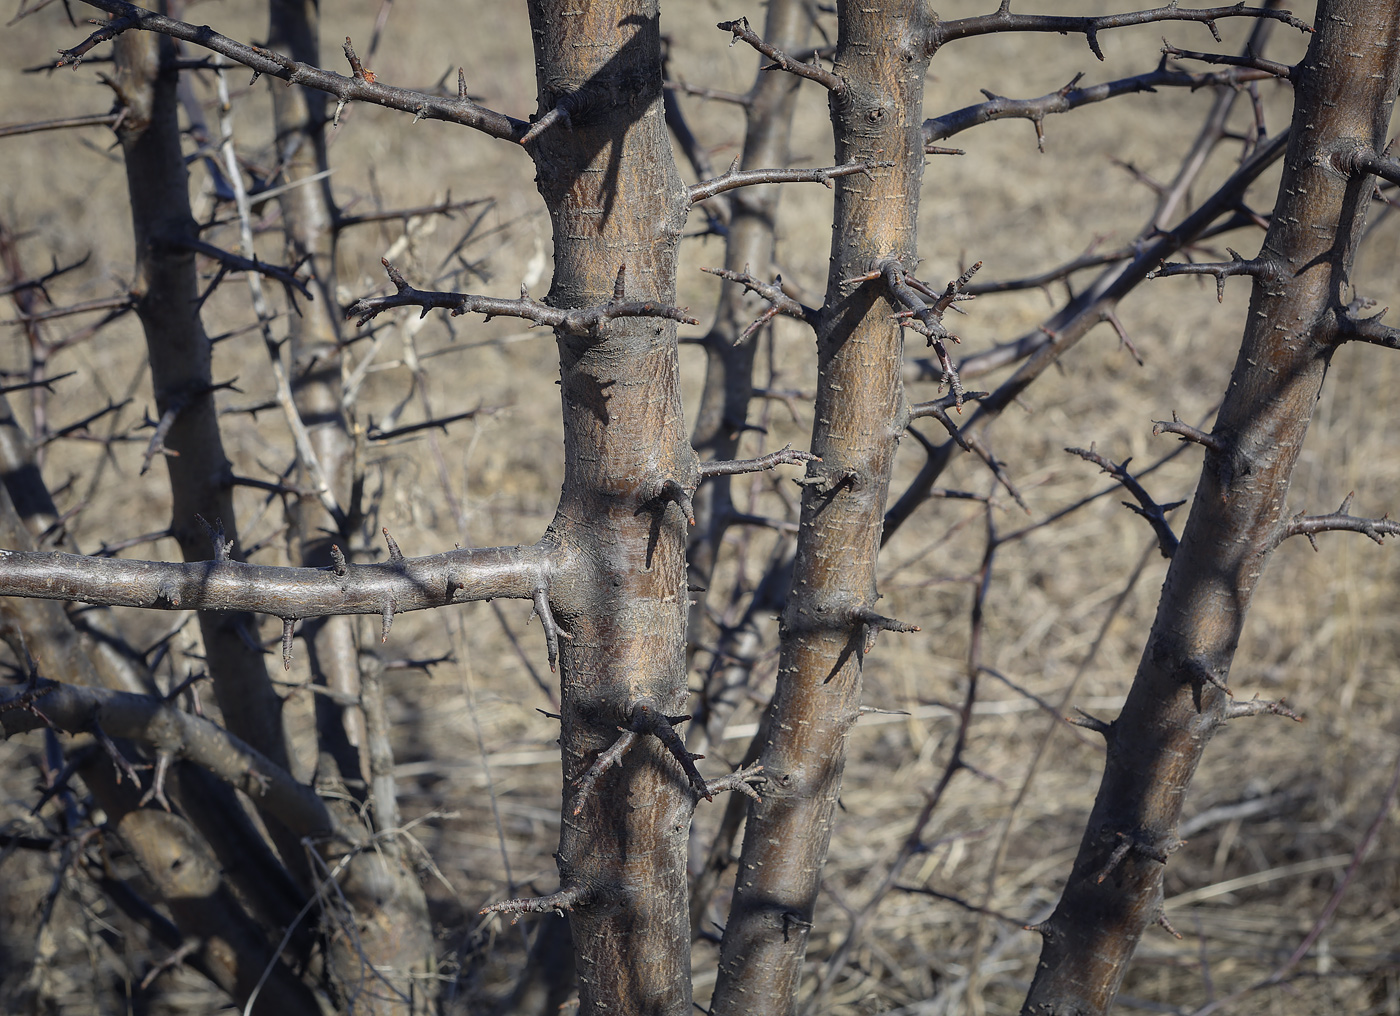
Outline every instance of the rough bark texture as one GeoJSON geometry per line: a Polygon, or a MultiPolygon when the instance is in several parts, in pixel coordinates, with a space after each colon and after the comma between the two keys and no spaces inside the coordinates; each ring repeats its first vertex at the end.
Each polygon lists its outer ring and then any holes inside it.
{"type": "MultiPolygon", "coordinates": [[[[615,320],[601,342],[559,332],[566,477],[552,532],[567,563],[548,588],[549,606],[568,638],[561,643],[562,696],[563,820],[558,858],[562,890],[576,895],[571,920],[577,951],[581,1012],[683,1014],[691,1011],[685,849],[694,795],[678,765],[653,738],[645,738],[584,797],[576,783],[642,703],[659,713],[680,713],[685,705],[685,518],[679,506],[658,496],[668,479],[691,491],[697,483],[697,460],[685,433],[679,387],[675,323],[658,318],[615,320]]],[[[656,2],[530,3],[541,114],[562,107],[570,121],[549,126],[531,144],[538,186],[553,221],[555,274],[547,302],[564,309],[607,303],[622,265],[626,298],[674,303],[677,246],[689,207],[671,152],[663,113],[659,16],[656,2]]]]}
{"type": "Polygon", "coordinates": [[[894,165],[838,180],[827,296],[818,331],[819,377],[811,451],[823,461],[809,465],[791,590],[782,619],[782,649],[768,741],[760,757],[767,778],[762,802],[751,805],[712,1011],[721,1015],[792,1012],[840,785],[847,732],[859,713],[866,616],[876,602],[876,563],[892,459],[907,415],[901,379],[903,337],[891,317],[898,311],[883,281],[848,283],[893,257],[912,271],[916,257],[917,199],[924,161],[920,106],[927,58],[922,49],[925,12],[922,2],[841,3],[835,72],[846,84],[830,96],[836,143],[835,163],[891,161],[894,165]]]}
{"type": "Polygon", "coordinates": [[[1161,912],[1163,864],[1178,845],[1176,830],[1186,792],[1207,741],[1227,718],[1228,698],[1223,690],[1254,589],[1272,549],[1286,532],[1285,504],[1289,481],[1345,314],[1349,271],[1372,191],[1372,177],[1346,173],[1347,157],[1358,150],[1382,150],[1400,72],[1400,4],[1341,0],[1319,4],[1315,38],[1293,78],[1298,98],[1278,201],[1261,253],[1242,347],[1212,435],[1220,448],[1208,449],[1192,511],[1163,588],[1156,619],[1124,710],[1107,733],[1109,751],[1103,781],[1063,899],[1041,929],[1046,941],[1024,1012],[1035,1016],[1101,1014],[1110,1008],[1138,939],[1161,912]]]}

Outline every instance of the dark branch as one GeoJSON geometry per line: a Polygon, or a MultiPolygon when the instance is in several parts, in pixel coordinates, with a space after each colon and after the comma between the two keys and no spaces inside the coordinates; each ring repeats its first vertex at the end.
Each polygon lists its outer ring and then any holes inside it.
{"type": "Polygon", "coordinates": [[[732,33],[734,41],[743,41],[774,62],[775,67],[816,82],[836,94],[843,94],[847,88],[845,82],[840,76],[817,65],[800,61],[768,44],[752,31],[746,17],[736,21],[722,22],[715,27],[732,33]]]}
{"type": "Polygon", "coordinates": [[[121,117],[123,113],[108,113],[18,124],[0,125],[0,138],[39,132],[87,126],[115,125],[121,117]]]}
{"type": "Polygon", "coordinates": [[[1078,84],[1081,74],[1057,91],[1033,99],[1013,99],[982,90],[989,100],[923,122],[925,144],[930,144],[984,123],[1007,118],[1023,118],[1033,122],[1040,151],[1044,151],[1043,121],[1046,116],[1061,113],[1121,95],[1153,92],[1159,87],[1185,87],[1193,90],[1210,86],[1236,87],[1243,82],[1277,76],[1267,71],[1242,68],[1234,71],[1197,73],[1160,67],[1152,72],[1081,88],[1078,84]]]}
{"type": "Polygon", "coordinates": [[[1183,275],[1212,275],[1216,281],[1218,302],[1223,302],[1225,279],[1237,275],[1250,275],[1265,281],[1275,280],[1282,276],[1284,269],[1278,262],[1258,259],[1245,259],[1234,250],[1227,247],[1227,252],[1232,256],[1232,261],[1224,263],[1161,263],[1158,268],[1148,273],[1146,279],[1183,275]]]}
{"type": "Polygon", "coordinates": [[[946,410],[951,407],[960,409],[960,402],[979,400],[988,396],[986,392],[964,392],[952,393],[939,399],[916,404],[910,407],[909,414],[910,421],[923,418],[932,418],[938,421],[948,432],[951,437],[966,451],[971,451],[958,426],[946,410]]]}
{"type": "Polygon", "coordinates": [[[741,343],[775,316],[780,314],[802,320],[816,329],[820,312],[804,305],[786,294],[782,289],[782,279],[779,274],[773,283],[765,283],[748,273],[719,268],[701,268],[705,272],[744,286],[746,290],[756,293],[770,304],[769,310],[744,330],[735,343],[741,343]]]}
{"type": "Polygon", "coordinates": [[[1154,421],[1153,434],[1159,436],[1164,433],[1176,434],[1185,442],[1196,443],[1218,453],[1225,451],[1225,443],[1213,435],[1191,425],[1184,423],[1174,410],[1172,421],[1154,421]]]}
{"type": "Polygon", "coordinates": [[[597,338],[602,336],[605,324],[612,319],[626,317],[657,317],[694,325],[699,321],[689,316],[683,309],[650,302],[633,302],[615,301],[600,306],[576,309],[559,309],[529,298],[507,299],[449,292],[423,291],[411,286],[391,263],[381,260],[397,291],[394,295],[361,299],[346,309],[346,318],[359,316],[358,324],[362,326],[379,314],[398,307],[413,306],[422,308],[422,317],[435,308],[449,309],[453,316],[469,313],[483,313],[488,320],[496,316],[521,318],[571,334],[597,338]]]}
{"type": "MultiPolygon", "coordinates": [[[[1241,56],[1226,54],[1214,54],[1180,49],[1165,43],[1163,49],[1164,57],[1174,57],[1216,64],[1252,69],[1262,72],[1263,76],[1291,80],[1294,68],[1290,65],[1256,56],[1252,54],[1241,56]]],[[[1240,80],[1256,80],[1253,78],[1244,78],[1240,80]]]]}
{"type": "Polygon", "coordinates": [[[121,0],[83,0],[116,18],[75,48],[62,52],[59,65],[75,64],[95,45],[131,29],[151,31],[195,44],[264,74],[334,95],[338,101],[337,115],[349,101],[362,101],[414,114],[416,118],[438,119],[471,127],[496,138],[519,142],[531,125],[481,106],[464,97],[453,98],[376,83],[373,73],[360,67],[347,38],[345,48],[352,67],[352,77],[346,77],[257,46],[251,46],[217,33],[207,26],[197,26],[172,19],[121,0]]]}
{"type": "Polygon", "coordinates": [[[300,835],[320,837],[335,833],[337,825],[315,792],[232,734],[208,720],[149,696],[41,680],[35,694],[24,688],[0,689],[0,726],[5,736],[49,726],[75,734],[93,731],[95,723],[107,736],[129,739],[198,765],[246,794],[300,835]],[[24,708],[23,699],[30,696],[35,709],[24,708]]]}
{"type": "Polygon", "coordinates": [[[1337,314],[1338,325],[1336,334],[1338,341],[1359,341],[1393,349],[1400,349],[1400,329],[1382,324],[1381,320],[1388,308],[1383,309],[1370,317],[1359,317],[1359,311],[1369,305],[1370,301],[1355,301],[1344,310],[1339,310],[1337,314]]]}
{"type": "Polygon", "coordinates": [[[1164,21],[1186,21],[1206,24],[1217,42],[1221,41],[1215,21],[1227,17],[1266,18],[1281,21],[1309,34],[1313,29],[1287,11],[1247,7],[1242,3],[1224,7],[1193,9],[1178,7],[1175,2],[1167,6],[1149,10],[1102,16],[1068,16],[1037,14],[1014,14],[1010,12],[1010,0],[1002,0],[999,10],[993,13],[950,21],[935,20],[925,44],[930,53],[953,40],[1000,32],[1044,32],[1083,34],[1096,58],[1105,59],[1097,38],[1100,31],[1164,21]]]}
{"type": "Polygon", "coordinates": [[[1159,505],[1126,468],[1131,459],[1118,464],[1097,453],[1092,443],[1089,449],[1069,448],[1065,450],[1097,465],[1105,472],[1112,476],[1138,501],[1137,505],[1123,501],[1125,506],[1148,521],[1157,537],[1159,549],[1163,557],[1171,559],[1179,543],[1164,514],[1183,505],[1185,500],[1159,505]]]}
{"type": "Polygon", "coordinates": [[[1273,542],[1274,547],[1289,537],[1300,535],[1306,536],[1315,551],[1319,550],[1315,538],[1316,534],[1331,531],[1345,531],[1361,533],[1381,545],[1385,536],[1400,535],[1400,521],[1392,520],[1387,515],[1379,519],[1353,517],[1349,512],[1354,493],[1348,494],[1335,513],[1316,516],[1307,516],[1301,512],[1281,526],[1279,534],[1273,542]]]}

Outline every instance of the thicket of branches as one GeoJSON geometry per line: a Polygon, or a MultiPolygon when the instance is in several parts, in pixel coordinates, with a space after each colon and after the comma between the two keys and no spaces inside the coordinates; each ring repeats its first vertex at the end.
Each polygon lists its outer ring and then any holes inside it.
{"type": "MultiPolygon", "coordinates": [[[[1400,337],[1350,281],[1369,215],[1392,202],[1400,171],[1386,144],[1400,75],[1400,3],[1324,0],[1310,21],[1271,5],[1073,15],[997,11],[944,20],[916,0],[818,5],[769,0],[764,19],[723,21],[714,39],[757,50],[760,68],[747,95],[727,95],[671,77],[655,2],[528,3],[539,93],[535,113],[487,108],[461,73],[425,90],[382,81],[347,38],[342,74],[321,50],[314,4],[270,0],[266,37],[256,45],[122,0],[84,0],[106,16],[57,62],[98,64],[116,102],[110,114],[5,128],[7,134],[103,125],[114,131],[127,185],[136,268],[126,292],[74,305],[55,298],[80,263],[39,268],[13,222],[0,239],[25,364],[0,395],[0,631],[12,651],[13,680],[0,694],[5,737],[42,731],[42,788],[0,850],[44,852],[56,872],[40,924],[74,878],[92,887],[165,952],[132,990],[142,1006],[159,1005],[164,971],[185,964],[250,1013],[417,1013],[464,1004],[537,1012],[691,1013],[691,945],[721,932],[710,1013],[737,1014],[827,1010],[882,902],[907,885],[951,784],[980,775],[966,748],[984,681],[1014,682],[988,662],[983,614],[1000,552],[1084,506],[1032,516],[1018,450],[994,439],[1001,417],[1100,324],[1140,360],[1118,308],[1151,280],[1187,273],[1253,289],[1234,371],[1210,420],[1157,422],[1203,463],[1184,526],[1131,463],[1091,447],[1068,450],[1110,475],[1169,566],[1135,678],[1117,717],[1068,719],[1106,741],[1102,782],[1054,910],[1018,916],[1044,940],[1023,1013],[1106,1013],[1145,931],[1164,922],[1163,887],[1195,769],[1218,728],[1261,713],[1297,718],[1286,703],[1233,694],[1229,674],[1266,561],[1286,538],[1347,530],[1380,542],[1400,529],[1389,517],[1297,512],[1286,496],[1330,362],[1346,342],[1400,348],[1400,337]],[[504,607],[488,607],[541,685],[563,757],[556,886],[493,901],[481,912],[526,920],[514,992],[472,995],[470,975],[447,970],[439,939],[463,930],[429,904],[434,861],[402,814],[393,745],[396,675],[442,661],[393,655],[395,618],[510,598],[530,604],[543,645],[518,640],[504,607]],[[929,159],[956,159],[948,139],[994,119],[1029,119],[1043,145],[1045,118],[1125,95],[1175,88],[1212,94],[1206,121],[1136,237],[1009,282],[978,263],[939,279],[920,269],[919,204],[929,159]],[[933,502],[976,504],[981,539],[954,734],[899,847],[814,973],[808,954],[866,660],[903,635],[967,620],[887,614],[880,604],[879,550],[933,502]],[[431,314],[520,320],[553,331],[558,347],[563,485],[553,519],[528,546],[474,547],[453,482],[451,429],[490,412],[480,391],[437,405],[406,321],[431,314]],[[365,103],[473,130],[532,166],[551,229],[549,292],[506,291],[463,252],[481,220],[478,199],[363,214],[337,205],[331,141],[365,103]],[[1239,18],[1251,27],[1238,51],[1165,48],[1158,66],[1116,81],[1075,80],[1040,98],[999,97],[931,117],[923,107],[927,71],[945,46],[1001,32],[1077,35],[1100,60],[1111,32],[1185,22],[1210,31],[1239,18]],[[140,321],[154,406],[141,430],[126,427],[117,401],[55,426],[63,379],[50,366],[128,314],[140,321]],[[369,450],[425,436],[460,543],[406,555],[385,523],[385,465],[369,450]],[[354,228],[462,215],[474,224],[436,273],[417,277],[386,256],[380,292],[350,292],[341,265],[354,228]],[[74,523],[126,442],[140,447],[140,469],[168,469],[170,516],[142,535],[81,519],[103,546],[79,547],[74,523]],[[820,183],[833,191],[829,272],[821,292],[781,277],[777,261],[784,185],[820,183]],[[954,317],[971,298],[1062,285],[1068,293],[1036,327],[959,358],[954,317]],[[272,151],[258,160],[237,144],[231,86],[247,68],[271,81],[272,151]],[[745,119],[741,156],[719,168],[684,116],[696,98],[732,102],[745,119]],[[699,233],[723,251],[717,307],[685,308],[678,296],[681,244],[699,233]],[[794,166],[790,129],[802,89],[825,91],[835,152],[828,164],[794,166]],[[774,319],[797,321],[816,337],[812,390],[773,386],[774,319]],[[290,439],[286,464],[225,447],[225,413],[276,413],[290,439]],[[378,424],[360,402],[387,340],[402,340],[412,385],[378,424]],[[101,440],[107,456],[56,498],[44,449],[66,437],[101,440]],[[271,398],[250,407],[218,364],[223,342],[260,346],[271,398]],[[141,619],[113,608],[192,612],[200,650],[173,651],[180,625],[152,645],[141,619]],[[766,700],[747,752],[724,755],[726,725],[756,697],[766,700]],[[757,443],[783,403],[811,429],[796,448],[757,443]],[[1293,89],[1292,126],[1266,126],[1260,83],[1293,89]],[[698,403],[682,404],[682,342],[704,352],[698,403]],[[1274,33],[1307,32],[1307,55],[1289,64],[1266,55],[1274,33]],[[241,534],[276,510],[275,548],[245,546],[241,534]],[[1202,168],[1217,149],[1236,160],[1219,184],[1202,187],[1202,168]],[[923,455],[908,481],[893,485],[900,444],[923,455]],[[227,294],[242,276],[253,317],[232,319],[227,294]],[[182,562],[138,559],[158,539],[178,548],[182,562]],[[191,204],[193,167],[210,200],[191,204]]],[[[1399,776],[1354,844],[1355,862],[1303,941],[1269,974],[1205,1005],[1209,1012],[1288,978],[1323,931],[1394,801],[1399,776]]],[[[987,931],[981,922],[959,992],[977,1007],[987,931]]],[[[952,901],[989,921],[992,876],[984,898],[952,901]]],[[[45,993],[32,976],[12,997],[36,1007],[45,993]]],[[[471,927],[482,938],[503,930],[496,917],[471,927]]]]}

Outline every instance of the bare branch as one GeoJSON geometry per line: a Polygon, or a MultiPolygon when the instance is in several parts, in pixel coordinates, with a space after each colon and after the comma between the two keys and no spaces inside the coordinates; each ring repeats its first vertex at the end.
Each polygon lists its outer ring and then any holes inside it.
{"type": "Polygon", "coordinates": [[[1225,279],[1235,275],[1249,275],[1265,281],[1275,280],[1283,277],[1285,270],[1282,264],[1273,260],[1245,259],[1233,249],[1226,247],[1233,261],[1225,263],[1161,263],[1158,268],[1148,273],[1146,279],[1183,275],[1212,275],[1216,281],[1218,302],[1223,302],[1225,279]]]}
{"type": "Polygon", "coordinates": [[[1338,341],[1359,341],[1393,349],[1400,349],[1400,329],[1382,324],[1381,320],[1389,308],[1384,308],[1373,316],[1362,318],[1358,313],[1372,302],[1356,300],[1344,310],[1339,309],[1336,316],[1338,323],[1336,336],[1338,341]]]}
{"type": "Polygon", "coordinates": [[[750,27],[746,17],[736,21],[722,22],[715,27],[732,33],[734,41],[743,41],[774,62],[775,67],[816,82],[836,94],[843,94],[847,88],[845,82],[840,76],[817,65],[797,60],[765,42],[750,27]]]}
{"type": "Polygon", "coordinates": [[[1115,463],[1096,452],[1095,446],[1091,444],[1088,450],[1077,448],[1065,448],[1066,452],[1076,455],[1099,466],[1102,470],[1112,476],[1138,501],[1138,506],[1124,501],[1125,506],[1148,521],[1157,537],[1160,552],[1164,558],[1170,559],[1176,550],[1178,540],[1166,519],[1166,513],[1185,504],[1185,500],[1159,505],[1127,469],[1130,459],[1115,463]]]}
{"type": "Polygon", "coordinates": [[[1392,183],[1400,184],[1400,160],[1389,158],[1366,147],[1356,147],[1333,155],[1332,160],[1340,171],[1353,175],[1370,174],[1378,176],[1392,183]]]}
{"type": "Polygon", "coordinates": [[[932,53],[945,44],[958,39],[1000,32],[1044,32],[1083,34],[1091,50],[1099,60],[1105,59],[1097,38],[1099,31],[1165,21],[1184,21],[1206,24],[1217,42],[1221,41],[1215,21],[1229,17],[1267,18],[1283,22],[1310,34],[1313,29],[1288,11],[1262,8],[1250,8],[1241,3],[1225,7],[1194,9],[1178,7],[1175,1],[1167,6],[1149,10],[1102,16],[1070,16],[1010,13],[1010,0],[1004,0],[995,13],[949,21],[935,20],[926,41],[927,50],[932,53]]]}
{"type": "Polygon", "coordinates": [[[553,546],[543,543],[532,546],[461,550],[381,564],[345,566],[345,574],[337,575],[335,569],[270,567],[233,561],[173,563],[122,560],[60,553],[0,551],[0,594],[161,609],[246,610],[286,617],[303,618],[343,614],[381,614],[386,601],[401,612],[499,596],[528,599],[555,565],[553,546]]]}
{"type": "Polygon", "coordinates": [[[960,409],[960,403],[966,401],[975,401],[987,397],[988,392],[964,392],[959,393],[955,392],[936,400],[919,403],[909,407],[909,419],[932,418],[937,420],[948,432],[951,437],[966,451],[972,450],[962,435],[958,426],[947,412],[948,407],[960,409]]]}
{"type": "Polygon", "coordinates": [[[893,163],[886,161],[849,163],[838,166],[819,168],[766,169],[743,171],[738,170],[739,161],[737,157],[727,171],[721,176],[692,185],[689,189],[689,200],[693,204],[729,190],[752,185],[799,182],[818,182],[830,188],[834,179],[859,173],[869,176],[871,169],[889,167],[893,163]]]}
{"type": "Polygon", "coordinates": [[[532,125],[481,106],[465,97],[452,98],[378,83],[373,73],[360,67],[347,38],[346,49],[353,73],[350,78],[304,63],[268,49],[239,42],[209,28],[178,21],[120,0],[83,0],[115,18],[73,50],[63,51],[58,65],[77,64],[92,47],[127,30],[136,29],[159,33],[209,49],[259,73],[328,93],[338,98],[338,113],[349,101],[362,101],[415,114],[415,118],[438,119],[471,127],[496,138],[519,143],[532,125]]]}
{"type": "Polygon", "coordinates": [[[769,302],[771,308],[742,332],[736,343],[741,343],[775,316],[780,314],[801,320],[813,327],[817,327],[820,312],[797,301],[783,292],[781,275],[777,276],[773,283],[765,283],[751,275],[748,271],[736,272],[721,268],[702,268],[702,271],[742,285],[748,290],[757,294],[769,302]]]}
{"type": "Polygon", "coordinates": [[[150,696],[41,680],[33,693],[24,688],[0,688],[0,727],[5,737],[49,726],[75,734],[91,731],[95,723],[106,735],[130,739],[172,756],[193,762],[249,796],[299,835],[321,838],[337,834],[339,827],[313,789],[295,780],[289,773],[222,727],[150,696]],[[36,709],[25,708],[22,701],[28,696],[36,709]]]}
{"type": "Polygon", "coordinates": [[[1378,544],[1383,544],[1384,537],[1400,535],[1400,521],[1392,520],[1386,515],[1379,519],[1355,517],[1349,511],[1355,492],[1348,494],[1335,513],[1307,517],[1302,511],[1281,525],[1279,533],[1272,542],[1273,547],[1290,537],[1300,535],[1306,536],[1315,551],[1319,550],[1315,537],[1318,533],[1332,531],[1360,532],[1378,544]]]}
{"type": "Polygon", "coordinates": [[[507,299],[457,293],[418,290],[410,285],[391,263],[380,259],[397,291],[394,295],[361,299],[346,309],[346,318],[359,316],[358,324],[362,326],[379,314],[396,307],[415,306],[422,308],[422,317],[435,308],[449,309],[453,316],[469,313],[482,313],[489,319],[497,316],[523,318],[571,334],[597,338],[602,336],[607,321],[624,317],[656,317],[694,325],[699,323],[683,309],[650,302],[632,302],[616,301],[596,307],[566,310],[553,307],[525,296],[519,299],[507,299]]]}
{"type": "MultiPolygon", "coordinates": [[[[1241,56],[1226,54],[1214,54],[1180,49],[1169,44],[1164,44],[1162,51],[1165,57],[1175,57],[1222,65],[1253,69],[1261,72],[1265,76],[1287,80],[1291,79],[1294,68],[1290,65],[1256,56],[1251,53],[1241,56]]],[[[1257,80],[1251,77],[1240,80],[1257,80]]]]}
{"type": "Polygon", "coordinates": [[[16,124],[0,125],[0,138],[47,131],[87,126],[106,126],[115,125],[124,114],[118,113],[99,114],[16,124]]]}
{"type": "Polygon", "coordinates": [[[878,267],[896,301],[903,304],[908,310],[899,315],[900,323],[925,335],[929,345],[933,347],[943,370],[942,382],[948,384],[954,396],[954,406],[960,408],[965,395],[960,379],[943,343],[943,338],[959,341],[942,326],[942,315],[956,303],[973,297],[962,292],[972,277],[982,267],[982,262],[977,262],[956,279],[948,283],[943,295],[937,295],[907,272],[897,259],[892,258],[885,261],[878,267]],[[935,298],[930,306],[920,294],[935,298]]]}
{"type": "Polygon", "coordinates": [[[701,479],[722,475],[732,475],[762,471],[786,464],[799,464],[811,461],[819,461],[818,457],[809,452],[795,450],[788,446],[755,459],[741,460],[710,460],[700,463],[699,472],[701,479]]]}
{"type": "Polygon", "coordinates": [[[966,107],[925,121],[923,127],[925,142],[929,145],[986,122],[1010,118],[1029,119],[1035,128],[1039,151],[1044,151],[1043,121],[1046,116],[1061,113],[1121,95],[1153,92],[1160,87],[1184,87],[1194,90],[1211,86],[1237,87],[1243,82],[1282,75],[1261,69],[1242,68],[1223,72],[1190,73],[1161,66],[1152,72],[1080,88],[1081,73],[1057,91],[1033,99],[1013,99],[982,90],[988,101],[966,107]]]}
{"type": "Polygon", "coordinates": [[[1159,436],[1164,433],[1176,434],[1185,442],[1196,443],[1218,453],[1225,451],[1225,444],[1217,437],[1198,428],[1182,422],[1174,410],[1172,421],[1154,421],[1153,434],[1159,436]]]}

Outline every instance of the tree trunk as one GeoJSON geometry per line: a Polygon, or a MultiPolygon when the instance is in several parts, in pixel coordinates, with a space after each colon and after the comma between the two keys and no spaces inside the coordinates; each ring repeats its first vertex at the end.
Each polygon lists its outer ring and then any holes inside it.
{"type": "MultiPolygon", "coordinates": [[[[697,460],[687,438],[679,393],[676,323],[647,317],[614,321],[601,340],[558,332],[565,443],[565,476],[559,508],[550,529],[561,565],[548,589],[548,604],[567,638],[560,644],[562,695],[563,820],[559,850],[561,897],[545,910],[571,906],[582,1012],[689,1015],[691,1009],[686,853],[689,820],[696,798],[679,766],[655,738],[645,738],[588,793],[577,782],[642,709],[661,715],[680,713],[685,705],[686,520],[681,507],[662,494],[669,480],[688,492],[697,486],[697,460]]],[[[530,142],[538,184],[553,223],[555,272],[548,303],[565,309],[606,304],[619,287],[627,299],[674,303],[677,247],[690,205],[672,156],[664,120],[658,4],[622,1],[587,4],[531,2],[540,110],[562,116],[530,142]]]]}
{"type": "Polygon", "coordinates": [[[1400,71],[1400,4],[1355,0],[1323,0],[1308,54],[1294,72],[1296,107],[1284,173],[1267,237],[1251,268],[1255,281],[1243,343],[1207,449],[1192,512],[1166,578],[1152,631],[1122,713],[1106,732],[1108,752],[1103,780],[1068,884],[1056,911],[1040,928],[1045,940],[1040,963],[1023,1011],[1028,1016],[1083,1016],[1108,1012],[1143,929],[1160,916],[1165,859],[1180,845],[1176,831],[1186,792],[1206,744],[1233,711],[1224,687],[1256,584],[1275,545],[1292,532],[1285,510],[1289,483],[1331,356],[1347,335],[1349,272],[1373,190],[1373,177],[1347,171],[1354,152],[1383,150],[1400,71]]]}
{"type": "Polygon", "coordinates": [[[766,779],[762,802],[751,804],[712,1010],[718,1016],[793,1012],[839,790],[847,733],[859,714],[862,662],[876,598],[876,561],[893,457],[908,414],[902,386],[903,341],[895,304],[884,281],[851,282],[893,259],[912,271],[916,263],[917,202],[924,163],[921,105],[927,59],[922,45],[926,24],[923,3],[888,2],[838,5],[839,39],[834,71],[846,84],[830,98],[836,142],[835,163],[892,161],[893,165],[837,179],[831,264],[818,333],[819,376],[811,452],[823,460],[808,466],[792,586],[782,618],[778,684],[770,715],[768,741],[760,756],[766,779]]]}

